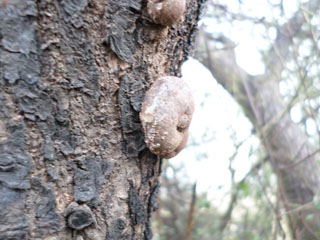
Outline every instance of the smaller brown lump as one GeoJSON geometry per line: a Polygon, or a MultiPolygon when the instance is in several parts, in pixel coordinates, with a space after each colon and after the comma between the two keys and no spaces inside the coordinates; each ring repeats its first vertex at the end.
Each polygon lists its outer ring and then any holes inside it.
{"type": "Polygon", "coordinates": [[[188,130],[194,110],[194,100],[191,91],[185,82],[179,78],[171,76],[166,76],[158,79],[146,93],[142,105],[142,109],[140,113],[140,120],[141,120],[145,135],[145,141],[150,151],[159,156],[165,158],[171,158],[177,155],[186,145],[188,137],[188,130]]]}
{"type": "Polygon", "coordinates": [[[182,20],[185,9],[186,4],[185,0],[148,0],[147,9],[149,14],[154,22],[154,23],[163,25],[164,26],[170,26],[182,20]]]}

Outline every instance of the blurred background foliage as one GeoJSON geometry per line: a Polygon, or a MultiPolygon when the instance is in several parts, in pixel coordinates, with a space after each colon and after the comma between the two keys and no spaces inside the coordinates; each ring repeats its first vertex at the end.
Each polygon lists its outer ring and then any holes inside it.
{"type": "MultiPolygon", "coordinates": [[[[210,187],[200,189],[196,173],[201,177],[207,168],[214,168],[219,162],[206,151],[219,139],[213,125],[204,126],[201,131],[197,127],[192,128],[187,149],[177,159],[164,160],[158,211],[153,214],[153,231],[155,240],[189,240],[194,239],[209,240],[263,240],[294,239],[303,240],[320,239],[319,197],[320,175],[319,169],[320,111],[319,53],[320,41],[320,1],[270,0],[255,1],[251,0],[209,0],[200,27],[195,58],[209,69],[215,79],[208,79],[222,85],[230,98],[238,104],[239,120],[217,114],[216,110],[219,106],[210,104],[211,110],[204,110],[208,117],[215,113],[215,118],[223,118],[222,121],[230,121],[230,129],[223,131],[231,141],[223,150],[228,152],[228,157],[217,160],[225,163],[224,181],[216,188],[214,176],[205,183],[210,187]],[[280,100],[263,102],[263,97],[268,98],[259,87],[267,89],[270,84],[274,84],[274,89],[270,88],[270,92],[280,96],[280,100]],[[198,169],[188,163],[190,158],[198,162],[209,160],[213,163],[198,169]],[[245,126],[249,135],[245,137],[240,132],[244,115],[251,124],[245,126]],[[240,154],[245,147],[247,155],[240,154]],[[233,78],[231,84],[227,81],[233,78]],[[190,171],[194,177],[189,176],[190,171]]],[[[197,107],[203,109],[211,94],[218,94],[204,92],[197,107]]],[[[217,104],[224,108],[229,108],[228,100],[223,100],[217,104]]],[[[198,68],[192,59],[191,69],[198,74],[198,68]]]]}

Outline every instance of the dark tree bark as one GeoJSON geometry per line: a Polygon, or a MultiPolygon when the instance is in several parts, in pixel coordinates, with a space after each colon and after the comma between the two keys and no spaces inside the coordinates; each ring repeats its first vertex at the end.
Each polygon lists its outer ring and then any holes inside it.
{"type": "MultiPolygon", "coordinates": [[[[309,240],[320,239],[318,232],[318,223],[320,219],[320,212],[315,206],[320,187],[320,170],[316,154],[319,150],[314,148],[308,141],[308,137],[290,118],[288,110],[291,106],[286,106],[279,92],[279,82],[281,78],[281,72],[284,68],[293,36],[299,32],[305,19],[302,13],[296,13],[288,23],[278,28],[278,35],[272,47],[267,55],[268,59],[265,74],[257,76],[252,76],[239,67],[236,61],[233,43],[223,39],[226,48],[219,50],[215,48],[214,40],[209,33],[201,30],[197,48],[202,50],[204,45],[206,50],[197,52],[196,56],[211,72],[217,81],[234,97],[254,126],[269,157],[274,171],[278,178],[279,187],[285,208],[290,222],[293,238],[300,240],[309,240]],[[308,219],[308,215],[313,217],[308,219]]],[[[311,1],[303,7],[316,11],[319,7],[319,1],[311,1]]]]}
{"type": "Polygon", "coordinates": [[[189,54],[203,1],[188,0],[184,21],[167,29],[152,23],[147,13],[145,0],[97,0],[51,0],[0,0],[0,7],[0,207],[0,240],[43,239],[95,239],[151,239],[150,217],[155,208],[161,169],[161,160],[149,152],[146,148],[138,114],[145,91],[158,76],[169,75],[179,76],[181,64],[189,54]]]}

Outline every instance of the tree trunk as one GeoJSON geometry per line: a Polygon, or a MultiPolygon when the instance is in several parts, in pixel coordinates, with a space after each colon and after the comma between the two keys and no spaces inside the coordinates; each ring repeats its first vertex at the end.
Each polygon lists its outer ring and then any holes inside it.
{"type": "Polygon", "coordinates": [[[285,105],[279,91],[280,74],[285,64],[281,62],[286,60],[290,44],[292,40],[292,36],[298,32],[304,19],[303,15],[296,14],[289,23],[282,26],[278,31],[278,36],[268,56],[267,70],[265,74],[257,76],[250,75],[238,66],[235,58],[234,45],[227,40],[224,40],[225,48],[221,50],[216,49],[214,42],[210,34],[201,30],[197,49],[203,49],[204,45],[206,50],[197,52],[196,56],[211,72],[215,78],[235,99],[240,105],[254,126],[263,144],[270,159],[272,167],[278,178],[278,182],[284,205],[290,221],[293,238],[299,240],[311,240],[320,239],[318,228],[318,223],[320,219],[320,212],[315,206],[319,195],[320,185],[320,169],[315,155],[319,150],[314,149],[312,145],[308,142],[308,138],[304,132],[290,118],[288,111],[288,106],[285,105]]]}
{"type": "Polygon", "coordinates": [[[0,207],[0,240],[43,239],[95,239],[151,239],[150,218],[152,212],[156,207],[156,198],[159,187],[159,177],[161,170],[161,160],[146,148],[138,114],[145,91],[158,76],[180,74],[180,66],[189,54],[203,1],[188,0],[184,21],[169,28],[153,24],[146,10],[147,0],[110,0],[106,1],[80,0],[76,1],[58,0],[0,0],[0,207]]]}

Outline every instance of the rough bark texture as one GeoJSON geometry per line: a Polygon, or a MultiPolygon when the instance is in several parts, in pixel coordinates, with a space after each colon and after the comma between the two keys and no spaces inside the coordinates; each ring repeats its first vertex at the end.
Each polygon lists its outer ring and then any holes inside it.
{"type": "Polygon", "coordinates": [[[156,198],[159,187],[158,177],[161,171],[161,160],[147,150],[138,114],[145,91],[159,75],[179,75],[181,63],[188,57],[203,1],[188,1],[184,21],[169,28],[164,28],[152,23],[146,11],[147,0],[109,0],[81,0],[77,1],[57,0],[0,0],[0,191],[0,240],[43,239],[57,240],[68,239],[151,239],[150,218],[152,212],[156,207],[156,198]]]}
{"type": "MultiPolygon", "coordinates": [[[[297,13],[289,22],[278,29],[278,35],[276,40],[268,55],[267,70],[265,74],[258,76],[254,76],[250,75],[240,68],[236,61],[234,47],[231,42],[225,41],[226,47],[221,50],[216,49],[212,36],[204,31],[201,31],[198,43],[198,49],[202,49],[205,45],[204,51],[198,51],[196,56],[211,72],[215,78],[235,99],[243,109],[245,113],[255,127],[260,138],[270,158],[271,164],[278,178],[279,187],[282,194],[282,198],[290,221],[293,238],[300,240],[309,240],[320,239],[318,228],[320,217],[319,211],[315,206],[319,195],[320,183],[320,171],[318,160],[315,155],[317,151],[308,141],[308,137],[290,118],[287,107],[284,103],[279,91],[280,74],[285,65],[284,62],[287,58],[289,47],[292,42],[292,37],[299,32],[304,19],[302,14],[297,13]],[[308,214],[312,214],[312,219],[307,219],[308,214]]],[[[310,9],[316,9],[316,5],[317,1],[310,1],[310,9]]]]}

